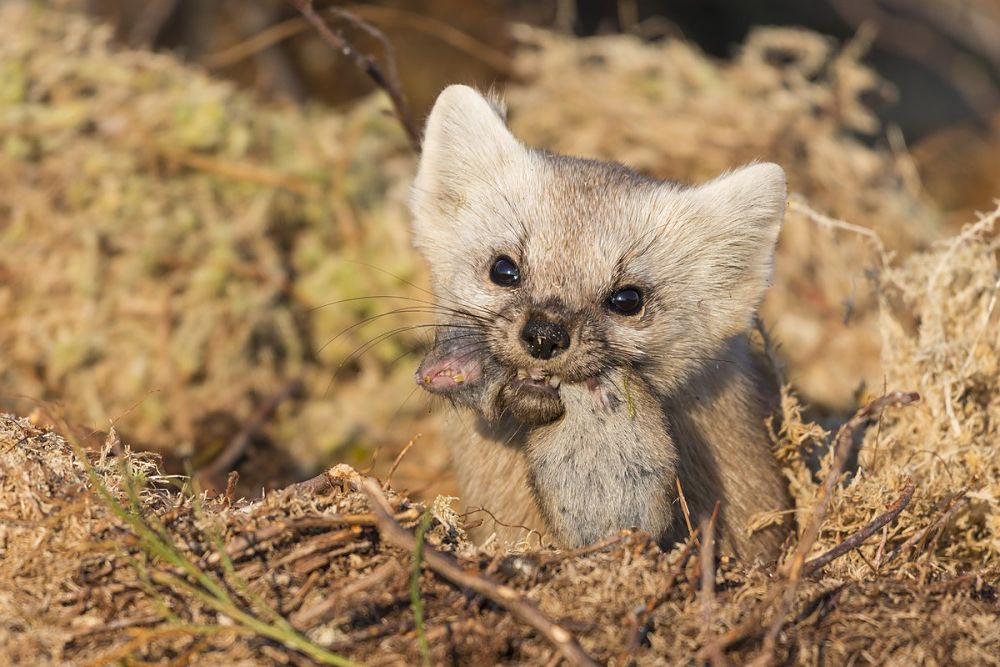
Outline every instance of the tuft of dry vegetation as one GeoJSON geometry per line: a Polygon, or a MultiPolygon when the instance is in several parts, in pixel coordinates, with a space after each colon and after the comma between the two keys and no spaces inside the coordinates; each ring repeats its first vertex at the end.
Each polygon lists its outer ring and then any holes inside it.
{"type": "Polygon", "coordinates": [[[463,530],[479,516],[457,514],[450,497],[421,503],[394,489],[428,485],[415,497],[445,492],[443,432],[419,401],[404,403],[422,329],[361,353],[384,332],[423,321],[421,271],[408,247],[404,201],[413,161],[382,97],[341,112],[268,107],[165,56],[113,48],[106,32],[80,17],[8,2],[0,11],[8,36],[0,45],[0,327],[0,406],[32,417],[0,416],[0,657],[11,664],[100,664],[142,661],[219,664],[416,664],[426,650],[431,664],[570,664],[788,663],[997,664],[1000,653],[1000,575],[1000,325],[997,208],[950,236],[916,182],[907,156],[869,147],[855,137],[880,130],[859,99],[882,85],[859,62],[865,35],[842,49],[809,32],[767,29],[755,32],[734,63],[716,64],[679,40],[648,46],[626,36],[576,41],[524,28],[509,97],[514,130],[528,141],[575,154],[620,159],[662,177],[700,179],[751,158],[784,163],[795,189],[765,316],[788,378],[774,439],[794,495],[796,531],[778,564],[745,563],[713,553],[710,524],[668,553],[642,534],[624,533],[582,550],[501,552],[471,544],[463,530]],[[222,476],[227,458],[243,461],[244,483],[168,474],[148,448],[222,476]],[[288,484],[340,459],[360,465],[383,446],[375,471],[385,484],[342,464],[306,482],[288,484]],[[369,329],[352,325],[400,306],[399,320],[369,329]],[[817,403],[825,409],[818,424],[802,413],[817,403]],[[212,482],[225,493],[202,493],[197,480],[212,482]],[[280,489],[253,494],[266,481],[280,489]]]}
{"type": "Polygon", "coordinates": [[[410,249],[404,200],[413,159],[397,124],[375,99],[340,115],[316,109],[265,108],[228,85],[186,68],[169,56],[112,48],[108,30],[79,17],[5,3],[0,18],[12,31],[0,44],[0,246],[0,297],[7,325],[0,331],[0,403],[8,409],[31,410],[24,397],[61,402],[70,421],[103,430],[109,417],[138,446],[193,458],[196,469],[208,464],[237,436],[259,408],[291,382],[299,383],[258,431],[258,474],[246,475],[244,492],[257,493],[272,480],[313,473],[332,459],[366,463],[377,446],[408,439],[423,405],[403,403],[413,389],[411,364],[398,362],[430,337],[422,328],[375,343],[380,332],[423,322],[423,293],[405,283],[420,280],[418,261],[410,249]],[[358,324],[395,308],[405,311],[387,319],[358,324]]]}

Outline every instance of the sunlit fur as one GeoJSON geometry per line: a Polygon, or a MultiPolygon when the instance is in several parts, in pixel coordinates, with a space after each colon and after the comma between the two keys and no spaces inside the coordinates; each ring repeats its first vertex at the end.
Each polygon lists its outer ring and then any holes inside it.
{"type": "MultiPolygon", "coordinates": [[[[475,416],[474,427],[450,443],[466,504],[486,507],[504,523],[528,525],[567,545],[585,544],[621,527],[638,526],[667,542],[682,536],[675,483],[679,477],[696,523],[721,502],[720,527],[724,548],[746,555],[773,556],[784,532],[776,527],[747,536],[742,527],[754,513],[788,508],[788,497],[763,424],[773,408],[774,392],[747,345],[747,330],[771,275],[774,248],[785,206],[785,173],[775,164],[752,164],[695,188],[646,178],[618,164],[559,156],[523,146],[507,129],[499,106],[464,85],[443,90],[428,119],[420,164],[411,197],[415,243],[429,263],[438,302],[461,312],[442,317],[438,348],[476,351],[477,381],[450,392],[455,404],[475,416]],[[570,333],[571,347],[547,361],[530,357],[519,336],[528,316],[540,316],[562,323],[570,333]],[[558,393],[522,392],[514,382],[518,369],[536,369],[563,379],[558,393]],[[629,284],[644,294],[643,312],[630,317],[613,313],[605,306],[609,294],[629,284]],[[499,254],[512,258],[521,270],[521,282],[514,290],[491,283],[488,270],[499,254]]],[[[519,529],[497,529],[501,539],[517,539],[519,529]]]]}

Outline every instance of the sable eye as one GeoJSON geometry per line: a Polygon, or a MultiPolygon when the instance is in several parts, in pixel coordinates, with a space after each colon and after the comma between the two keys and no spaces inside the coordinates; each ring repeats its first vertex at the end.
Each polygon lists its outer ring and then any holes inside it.
{"type": "Polygon", "coordinates": [[[505,287],[512,287],[517,285],[520,279],[519,269],[511,259],[505,256],[501,256],[494,263],[490,271],[490,278],[493,283],[505,287]]]}
{"type": "Polygon", "coordinates": [[[620,289],[611,294],[607,302],[608,307],[613,311],[619,314],[629,316],[638,314],[642,310],[643,304],[643,297],[641,292],[638,288],[629,286],[620,289]]]}

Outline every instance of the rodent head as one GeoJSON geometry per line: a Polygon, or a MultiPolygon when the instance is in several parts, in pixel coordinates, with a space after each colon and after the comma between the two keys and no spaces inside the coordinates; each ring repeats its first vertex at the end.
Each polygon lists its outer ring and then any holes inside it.
{"type": "Polygon", "coordinates": [[[543,423],[560,416],[558,383],[592,381],[614,366],[632,368],[662,394],[675,389],[717,352],[728,338],[745,331],[769,281],[776,239],[785,207],[785,173],[775,164],[752,164],[694,188],[647,178],[619,164],[559,156],[526,147],[510,133],[496,104],[466,86],[450,86],[441,93],[428,119],[419,168],[411,194],[415,244],[429,262],[436,295],[447,313],[438,339],[476,360],[480,381],[493,386],[482,394],[526,423],[543,423]]]}

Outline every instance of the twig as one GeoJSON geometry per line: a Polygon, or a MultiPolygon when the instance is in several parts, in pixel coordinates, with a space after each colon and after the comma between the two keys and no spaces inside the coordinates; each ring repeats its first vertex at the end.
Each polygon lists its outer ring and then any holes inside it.
{"type": "MultiPolygon", "coordinates": [[[[385,75],[372,58],[356,50],[338,30],[331,29],[324,19],[317,14],[313,6],[312,0],[288,0],[316,30],[322,39],[337,51],[350,59],[355,66],[366,74],[376,85],[387,93],[393,106],[395,114],[407,135],[414,152],[420,154],[421,134],[409,110],[398,81],[394,81],[385,75]]],[[[381,34],[378,30],[342,9],[337,14],[357,25],[366,25],[365,30],[372,34],[376,33],[381,34]]],[[[388,43],[383,36],[379,39],[384,45],[388,43]]]]}
{"type": "Polygon", "coordinates": [[[806,554],[810,551],[818,535],[821,524],[825,518],[831,497],[840,477],[852,444],[854,433],[872,416],[880,413],[890,406],[910,405],[920,399],[919,394],[912,392],[902,392],[896,391],[876,399],[860,410],[845,424],[841,428],[835,439],[833,457],[830,468],[812,512],[806,529],[800,539],[792,558],[786,563],[785,570],[791,580],[796,581],[801,576],[806,554]]]}
{"type": "Polygon", "coordinates": [[[929,534],[933,530],[943,526],[962,508],[969,502],[969,498],[965,495],[967,491],[963,490],[957,494],[948,508],[936,521],[920,530],[908,539],[901,545],[895,548],[887,554],[883,560],[876,562],[876,567],[889,563],[902,553],[912,548],[929,534]]]}
{"type": "MultiPolygon", "coordinates": [[[[264,616],[269,618],[270,622],[241,605],[223,582],[210,575],[180,549],[154,514],[145,515],[136,486],[137,481],[126,457],[122,456],[119,460],[121,475],[129,505],[124,505],[108,487],[91,463],[77,438],[70,436],[68,440],[94,489],[110,510],[139,540],[140,546],[149,558],[162,561],[177,571],[177,575],[166,572],[151,572],[150,581],[167,586],[176,593],[184,593],[223,614],[247,630],[280,643],[290,649],[299,651],[319,663],[352,666],[356,663],[321,646],[293,629],[287,620],[264,603],[264,616]]],[[[231,584],[234,576],[231,560],[224,556],[222,562],[231,584]]],[[[215,535],[217,546],[221,546],[221,540],[215,535]]],[[[117,439],[117,433],[111,433],[108,437],[117,439]]]]}
{"type": "MultiPolygon", "coordinates": [[[[471,590],[505,608],[520,621],[536,629],[572,664],[596,667],[597,663],[586,653],[569,632],[549,619],[532,604],[524,599],[513,589],[505,585],[500,585],[479,573],[464,569],[448,556],[433,549],[424,549],[424,561],[430,569],[454,584],[471,590]]],[[[370,477],[361,481],[361,490],[366,493],[377,518],[382,538],[387,542],[408,552],[412,552],[417,544],[414,535],[398,524],[392,516],[392,510],[382,493],[379,483],[370,477]]]]}
{"type": "Polygon", "coordinates": [[[239,473],[235,470],[231,470],[227,476],[226,486],[223,498],[226,506],[231,506],[234,499],[236,489],[239,479],[239,473]]]}
{"type": "Polygon", "coordinates": [[[623,530],[596,543],[570,550],[563,551],[556,553],[541,553],[537,559],[538,566],[544,566],[565,560],[602,551],[631,537],[637,535],[629,530],[623,530]]]}
{"type": "Polygon", "coordinates": [[[210,465],[198,471],[198,479],[207,480],[220,475],[229,471],[243,455],[253,436],[264,424],[279,405],[301,387],[301,382],[300,378],[294,378],[265,400],[256,410],[240,431],[226,446],[210,465]]]}
{"type": "Polygon", "coordinates": [[[508,528],[518,528],[523,530],[527,533],[524,538],[525,542],[529,541],[532,534],[538,535],[539,545],[541,545],[542,541],[545,536],[537,530],[522,524],[509,524],[500,520],[489,510],[482,506],[479,507],[470,508],[464,513],[458,516],[465,521],[468,516],[477,512],[482,512],[488,515],[493,521],[497,525],[508,528]]]}
{"type": "Polygon", "coordinates": [[[799,213],[818,225],[831,229],[837,229],[850,232],[867,238],[875,249],[879,256],[882,268],[889,268],[892,258],[880,236],[874,230],[825,215],[813,209],[801,195],[792,194],[788,202],[788,208],[799,213]]]}
{"type": "Polygon", "coordinates": [[[343,481],[329,474],[329,470],[326,470],[321,473],[313,477],[303,481],[290,484],[282,489],[282,492],[292,495],[299,496],[312,496],[321,495],[337,488],[339,482],[343,481]]]}
{"type": "Polygon", "coordinates": [[[390,487],[392,475],[394,474],[404,457],[412,447],[417,440],[423,436],[419,433],[411,439],[397,456],[389,470],[383,483],[382,488],[387,489],[390,487]]]}
{"type": "MultiPolygon", "coordinates": [[[[335,528],[345,526],[374,526],[377,522],[373,514],[335,514],[333,515],[322,515],[306,516],[275,522],[256,531],[240,535],[227,542],[225,552],[231,558],[244,558],[255,553],[262,548],[265,543],[286,533],[321,528],[335,528]]],[[[410,509],[396,515],[396,521],[415,519],[419,516],[415,509],[410,509]]],[[[210,564],[217,564],[220,558],[218,554],[211,554],[206,561],[210,564]]]]}
{"type": "MultiPolygon", "coordinates": [[[[689,535],[689,537],[697,543],[696,531],[693,528],[690,518],[689,508],[683,490],[679,476],[675,481],[678,494],[678,498],[682,513],[689,535]]],[[[700,544],[696,545],[701,548],[700,544]]]]}
{"type": "MultiPolygon", "coordinates": [[[[426,15],[396,7],[376,5],[354,5],[344,8],[357,16],[380,24],[393,23],[436,38],[465,55],[482,62],[508,77],[515,77],[516,69],[512,58],[502,51],[494,48],[449,24],[426,15]]],[[[230,47],[201,57],[200,63],[209,70],[229,67],[300,33],[309,28],[311,24],[301,17],[295,17],[273,25],[230,47]]]]}
{"type": "Polygon", "coordinates": [[[768,664],[773,656],[774,644],[777,634],[783,626],[783,619],[791,602],[805,563],[805,558],[817,538],[820,526],[825,516],[831,494],[841,474],[854,434],[868,418],[891,405],[908,405],[920,399],[917,393],[893,392],[873,401],[854,415],[847,423],[842,426],[835,439],[833,461],[810,517],[810,521],[785,569],[788,577],[784,586],[775,585],[766,599],[753,609],[741,623],[727,631],[699,652],[699,658],[704,659],[716,652],[756,634],[760,631],[765,612],[778,600],[779,606],[767,634],[763,651],[754,662],[758,664],[768,664]]]}
{"type": "Polygon", "coordinates": [[[332,595],[323,595],[319,602],[309,608],[301,608],[291,619],[294,625],[303,630],[307,630],[325,621],[330,617],[330,613],[350,600],[355,595],[366,590],[379,587],[401,573],[401,568],[397,561],[390,559],[373,569],[369,574],[357,579],[334,591],[332,595]]]}
{"type": "Polygon", "coordinates": [[[155,153],[169,162],[192,169],[216,174],[224,178],[258,184],[267,187],[284,190],[308,199],[316,199],[321,195],[322,191],[318,184],[307,181],[294,175],[280,172],[248,162],[240,162],[220,159],[190,152],[153,144],[155,153]]]}
{"type": "Polygon", "coordinates": [[[278,568],[287,566],[300,560],[348,542],[354,543],[362,534],[362,526],[355,525],[345,529],[323,533],[303,540],[293,549],[288,553],[280,558],[269,563],[268,567],[273,570],[278,568]]]}
{"type": "Polygon", "coordinates": [[[915,487],[912,480],[907,480],[901,495],[888,509],[845,540],[820,556],[806,562],[803,566],[802,571],[804,575],[808,576],[843,555],[861,546],[867,539],[896,518],[909,504],[912,498],[915,487]]]}
{"type": "Polygon", "coordinates": [[[639,648],[646,627],[653,612],[667,600],[673,589],[675,582],[683,571],[689,559],[695,544],[695,535],[692,535],[681,550],[679,557],[659,592],[656,596],[648,600],[645,605],[636,611],[634,619],[635,629],[623,652],[619,655],[616,664],[627,665],[630,655],[639,648]]]}
{"type": "Polygon", "coordinates": [[[794,595],[801,577],[804,573],[805,558],[814,544],[826,515],[835,487],[839,481],[851,447],[854,433],[872,416],[893,405],[907,405],[919,400],[919,393],[896,391],[876,399],[860,410],[841,428],[835,439],[831,465],[806,527],[792,556],[783,568],[787,576],[787,581],[777,597],[778,605],[772,622],[765,637],[762,652],[752,664],[771,664],[777,635],[783,626],[785,616],[794,599],[794,595]]]}

